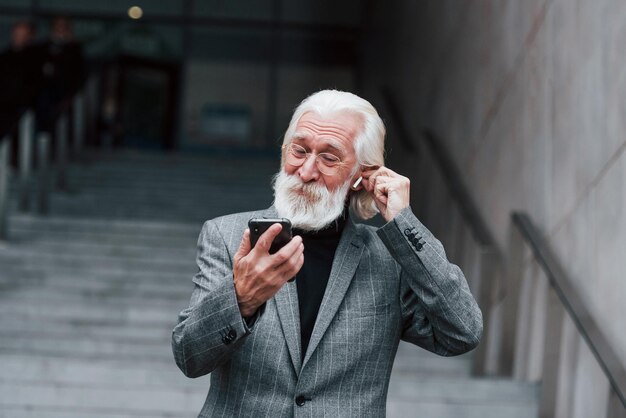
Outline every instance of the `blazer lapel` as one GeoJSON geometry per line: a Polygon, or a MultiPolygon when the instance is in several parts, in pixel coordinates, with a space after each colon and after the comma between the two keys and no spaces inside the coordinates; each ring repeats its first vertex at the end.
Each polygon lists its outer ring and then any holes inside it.
{"type": "Polygon", "coordinates": [[[362,239],[357,233],[357,229],[350,218],[345,228],[337,248],[333,262],[329,279],[307,350],[302,366],[306,364],[321,340],[328,327],[334,318],[352,280],[361,257],[364,247],[362,239]]]}
{"type": "Polygon", "coordinates": [[[277,308],[279,318],[291,359],[297,375],[299,375],[301,368],[301,344],[300,323],[298,299],[296,284],[295,281],[291,283],[287,282],[282,287],[275,295],[274,298],[277,308]]]}

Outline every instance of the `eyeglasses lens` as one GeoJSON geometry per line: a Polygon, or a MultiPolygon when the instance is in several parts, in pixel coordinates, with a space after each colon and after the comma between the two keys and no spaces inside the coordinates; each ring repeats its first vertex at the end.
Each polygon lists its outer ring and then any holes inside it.
{"type": "MultiPolygon", "coordinates": [[[[322,174],[331,176],[337,174],[341,164],[341,160],[332,154],[326,153],[321,153],[314,156],[317,168],[322,174]]],[[[296,167],[302,166],[311,154],[302,147],[293,143],[289,145],[286,157],[286,163],[296,167]]]]}

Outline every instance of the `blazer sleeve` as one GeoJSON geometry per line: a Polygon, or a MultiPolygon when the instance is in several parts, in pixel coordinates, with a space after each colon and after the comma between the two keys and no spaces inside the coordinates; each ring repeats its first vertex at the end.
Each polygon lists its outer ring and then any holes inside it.
{"type": "Polygon", "coordinates": [[[463,273],[460,268],[447,260],[443,246],[415,216],[410,208],[405,208],[392,220],[379,229],[377,233],[400,267],[400,303],[402,311],[403,329],[401,338],[440,355],[448,356],[461,354],[471,350],[478,344],[482,333],[482,313],[471,293],[463,273]]]}
{"type": "MultiPolygon", "coordinates": [[[[172,334],[172,348],[176,364],[187,377],[198,377],[209,373],[228,360],[242,344],[246,336],[250,334],[255,318],[247,323],[241,316],[234,288],[231,257],[221,234],[213,221],[207,221],[203,226],[198,241],[197,263],[199,270],[193,278],[194,288],[189,306],[179,314],[178,323],[172,334]]],[[[256,315],[260,315],[261,308],[256,315]]]]}

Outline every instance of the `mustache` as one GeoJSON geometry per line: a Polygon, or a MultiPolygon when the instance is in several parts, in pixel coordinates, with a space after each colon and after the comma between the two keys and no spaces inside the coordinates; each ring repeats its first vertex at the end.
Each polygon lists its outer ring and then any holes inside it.
{"type": "Polygon", "coordinates": [[[290,191],[302,195],[306,198],[310,200],[317,200],[321,198],[321,194],[320,192],[319,185],[303,183],[298,180],[299,184],[294,184],[289,186],[288,189],[290,191]]]}
{"type": "MultiPolygon", "coordinates": [[[[290,175],[285,178],[282,186],[286,192],[304,197],[307,201],[317,201],[323,198],[328,192],[323,185],[312,183],[308,183],[304,182],[294,175],[290,175]]],[[[276,174],[274,181],[278,176],[276,174]]]]}

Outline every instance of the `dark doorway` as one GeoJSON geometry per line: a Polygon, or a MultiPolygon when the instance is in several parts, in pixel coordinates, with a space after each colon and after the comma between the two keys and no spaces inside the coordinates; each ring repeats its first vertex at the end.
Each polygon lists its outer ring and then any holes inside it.
{"type": "Polygon", "coordinates": [[[119,64],[119,108],[118,120],[122,129],[116,141],[116,145],[127,147],[162,149],[174,149],[176,145],[175,137],[176,101],[178,94],[180,65],[176,62],[165,61],[127,56],[121,56],[119,64]]]}

